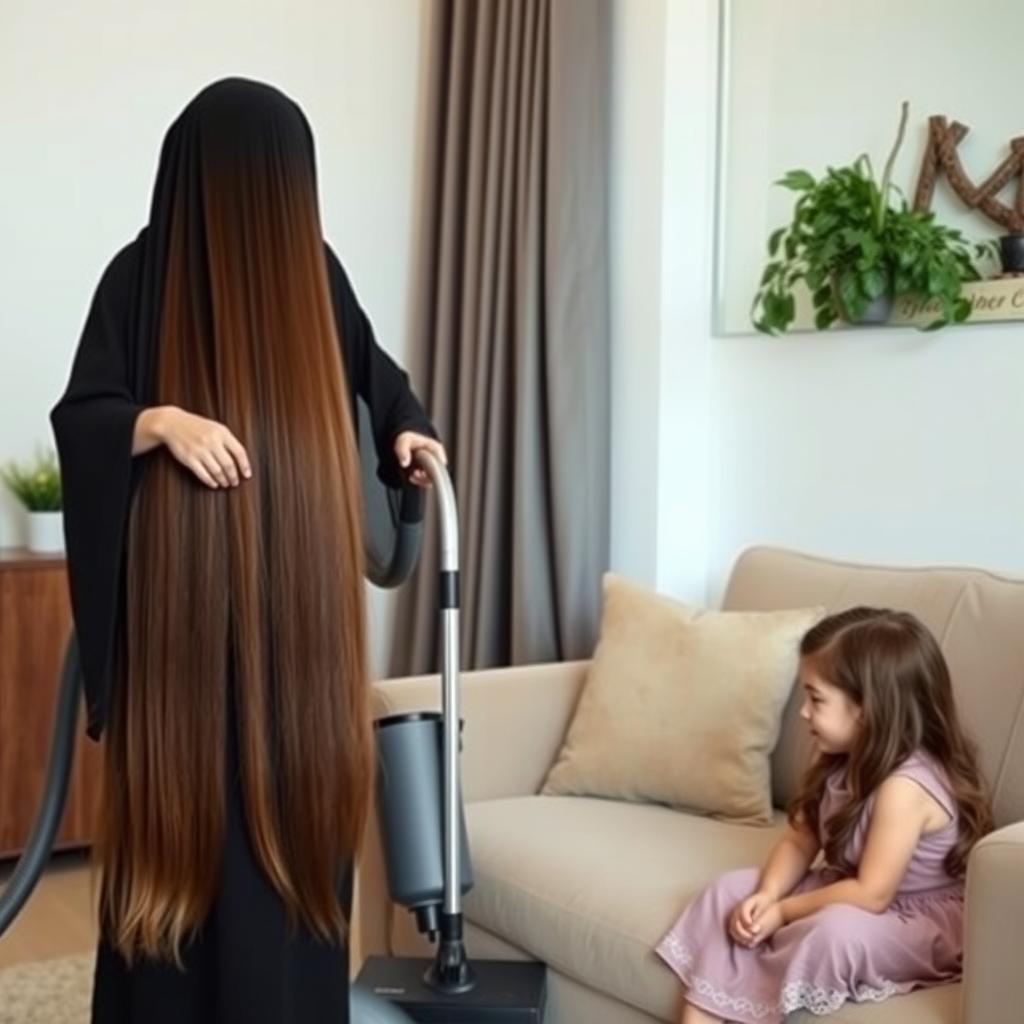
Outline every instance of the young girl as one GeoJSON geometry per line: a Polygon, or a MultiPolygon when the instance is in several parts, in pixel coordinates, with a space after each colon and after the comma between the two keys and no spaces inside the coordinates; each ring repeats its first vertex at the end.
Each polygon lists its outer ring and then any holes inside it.
{"type": "Polygon", "coordinates": [[[845,1001],[879,1001],[891,995],[958,979],[962,969],[963,876],[971,846],[993,826],[974,752],[958,721],[947,665],[932,634],[911,614],[857,607],[826,618],[808,632],[801,644],[800,681],[805,697],[801,712],[818,750],[801,793],[790,807],[788,828],[759,874],[754,868],[730,872],[708,887],[691,903],[656,949],[686,986],[682,1024],[728,1021],[770,1024],[801,1008],[821,1016],[837,1010],[845,1001]],[[810,868],[821,851],[823,864],[810,868]]]}

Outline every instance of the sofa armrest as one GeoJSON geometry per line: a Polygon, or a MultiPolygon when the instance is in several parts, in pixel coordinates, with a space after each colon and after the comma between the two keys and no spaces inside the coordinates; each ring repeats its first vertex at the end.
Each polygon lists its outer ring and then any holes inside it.
{"type": "Polygon", "coordinates": [[[1020,976],[1019,931],[1024,915],[1024,822],[1018,822],[990,834],[980,841],[971,853],[968,864],[965,912],[963,1010],[963,1024],[1009,1024],[1020,1020],[1020,976]]]}
{"type": "MultiPolygon", "coordinates": [[[[460,673],[461,711],[465,723],[461,763],[464,801],[468,802],[503,797],[531,795],[538,792],[559,749],[576,706],[589,661],[580,661],[465,672],[460,673]]],[[[379,953],[390,953],[391,903],[388,895],[375,807],[371,806],[366,832],[357,860],[353,914],[352,965],[356,971],[363,957],[379,953]]],[[[439,674],[379,681],[373,686],[373,714],[375,718],[418,710],[439,710],[442,702],[439,674]]]]}

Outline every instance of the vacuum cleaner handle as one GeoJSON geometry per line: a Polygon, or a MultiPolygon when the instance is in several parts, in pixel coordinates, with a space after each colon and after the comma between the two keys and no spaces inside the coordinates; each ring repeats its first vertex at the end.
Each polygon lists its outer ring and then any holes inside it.
{"type": "Polygon", "coordinates": [[[82,683],[77,640],[73,632],[66,649],[43,798],[25,848],[8,883],[0,895],[0,937],[6,931],[29,897],[48,860],[62,817],[68,790],[76,737],[76,728],[82,683]]]}
{"type": "Polygon", "coordinates": [[[421,448],[414,456],[415,461],[430,477],[437,495],[440,524],[440,604],[442,624],[442,684],[444,792],[443,816],[444,826],[444,890],[443,913],[451,918],[460,917],[462,910],[462,866],[460,860],[460,838],[461,784],[459,752],[460,704],[459,679],[459,537],[458,516],[453,487],[448,472],[437,457],[421,448]]]}

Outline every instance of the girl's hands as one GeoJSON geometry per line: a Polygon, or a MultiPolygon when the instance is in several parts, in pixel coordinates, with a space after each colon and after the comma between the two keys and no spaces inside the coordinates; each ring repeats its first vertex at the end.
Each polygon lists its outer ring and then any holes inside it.
{"type": "MultiPolygon", "coordinates": [[[[413,454],[420,449],[425,449],[435,455],[442,464],[447,466],[447,456],[443,446],[439,441],[413,431],[404,431],[395,437],[394,448],[399,464],[407,472],[412,465],[413,454]]],[[[415,466],[409,474],[409,480],[415,485],[426,488],[432,486],[429,476],[423,469],[415,466]]]]}
{"type": "Polygon", "coordinates": [[[758,945],[770,939],[786,922],[783,914],[781,902],[776,901],[766,908],[754,922],[752,927],[754,938],[751,947],[758,945]]]}
{"type": "Polygon", "coordinates": [[[758,890],[739,903],[730,916],[727,929],[731,939],[738,944],[750,948],[765,940],[783,924],[782,917],[778,902],[773,894],[762,890],[758,890]]]}
{"type": "Polygon", "coordinates": [[[251,466],[245,449],[229,429],[222,424],[173,406],[164,406],[150,411],[156,414],[152,422],[153,433],[167,448],[177,461],[193,472],[200,481],[212,489],[238,486],[243,478],[248,479],[252,474],[251,466]]]}

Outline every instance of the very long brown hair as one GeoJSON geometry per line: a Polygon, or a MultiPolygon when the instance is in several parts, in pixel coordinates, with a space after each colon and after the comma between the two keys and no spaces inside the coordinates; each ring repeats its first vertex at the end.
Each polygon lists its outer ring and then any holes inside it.
{"type": "Polygon", "coordinates": [[[343,867],[352,860],[365,819],[371,772],[358,466],[337,331],[330,301],[314,180],[303,160],[269,162],[250,171],[243,182],[216,159],[202,169],[206,267],[189,260],[187,203],[180,196],[172,215],[156,383],[156,400],[225,423],[248,449],[254,476],[236,488],[209,490],[162,448],[151,456],[132,509],[127,556],[127,612],[108,743],[101,846],[103,877],[101,908],[114,945],[129,959],[140,954],[178,960],[184,943],[204,921],[215,897],[224,848],[226,804],[225,749],[229,728],[236,731],[245,817],[257,863],[289,911],[289,918],[326,938],[342,938],[347,926],[337,893],[343,867]],[[228,680],[233,680],[236,712],[231,711],[228,680]]]}
{"type": "Polygon", "coordinates": [[[851,800],[826,823],[824,850],[828,864],[852,871],[842,857],[869,798],[890,773],[913,752],[924,749],[946,772],[958,812],[959,838],[946,857],[945,868],[952,877],[963,875],[971,847],[993,827],[992,816],[972,742],[966,737],[956,709],[948,665],[931,632],[914,615],[904,612],[858,607],[824,618],[803,637],[800,657],[809,661],[819,676],[844,692],[862,710],[863,726],[850,754],[824,755],[811,764],[802,790],[790,807],[790,822],[803,824],[817,836],[819,829],[818,808],[829,774],[846,767],[851,800]]]}

